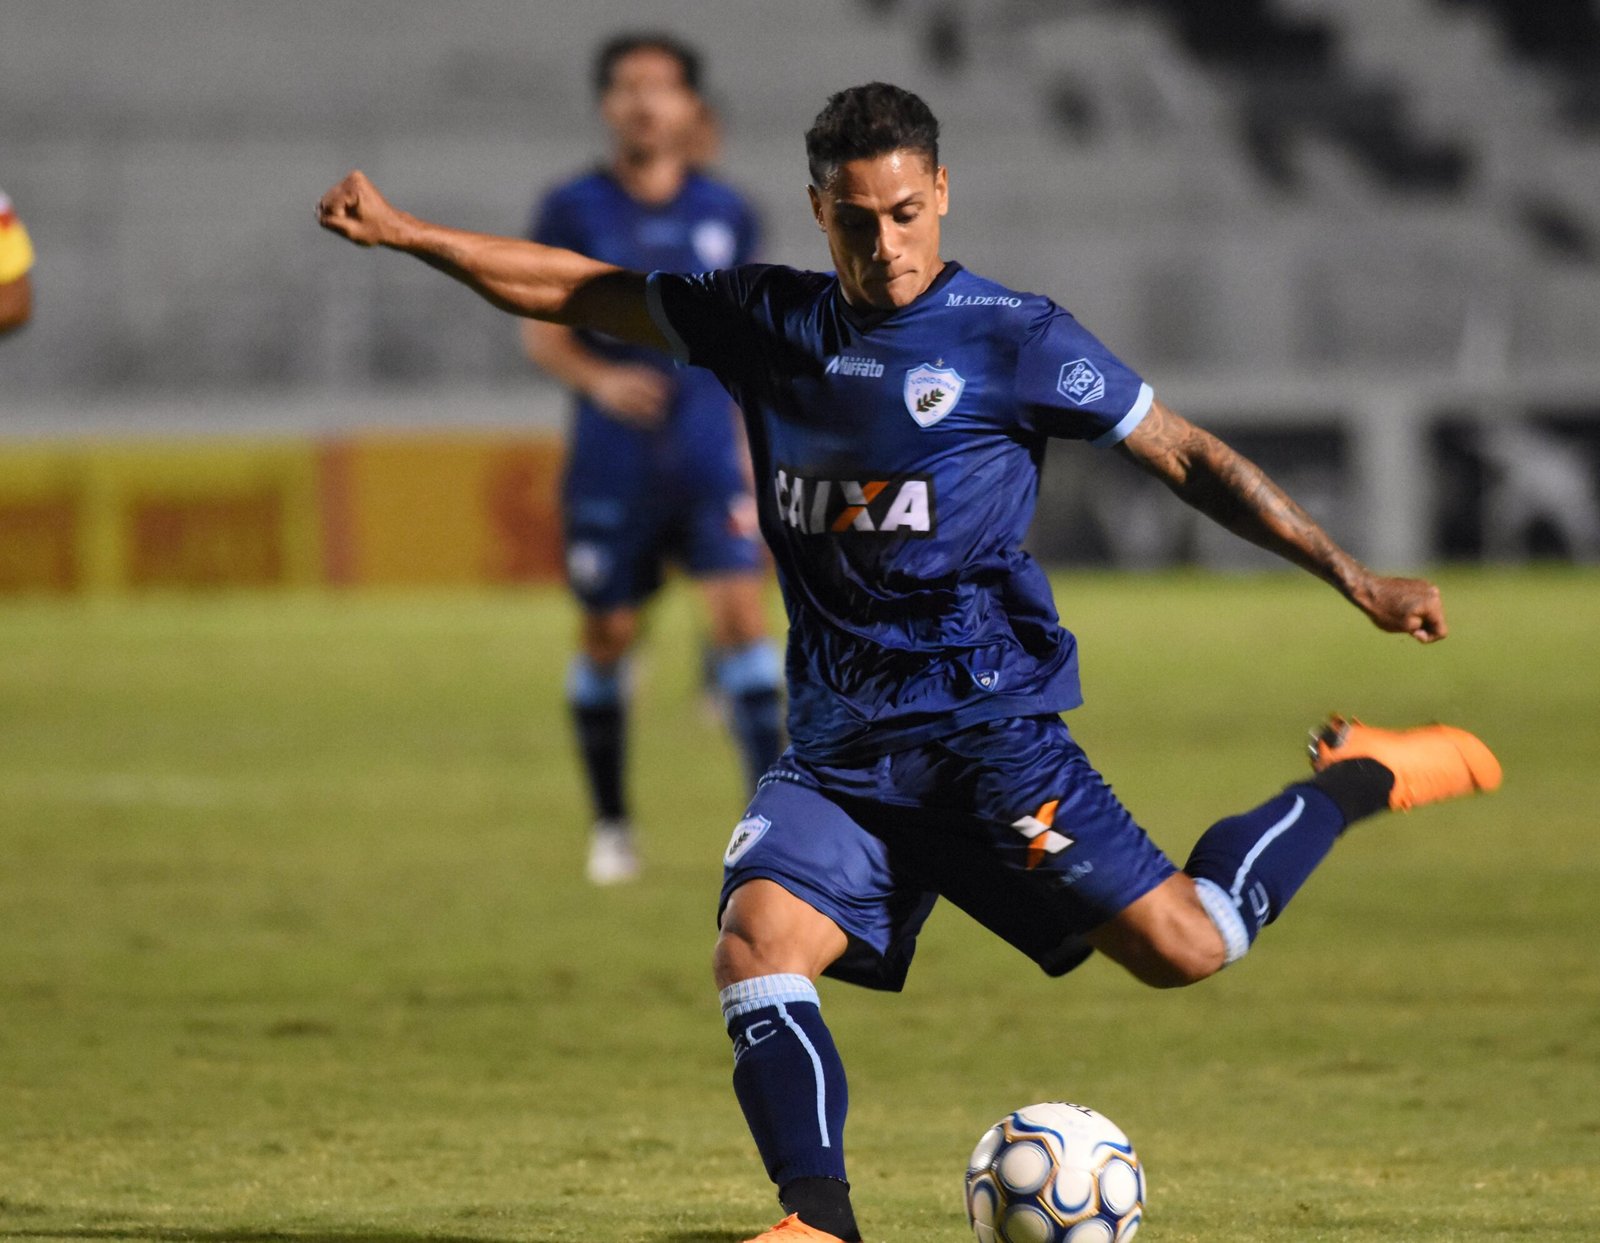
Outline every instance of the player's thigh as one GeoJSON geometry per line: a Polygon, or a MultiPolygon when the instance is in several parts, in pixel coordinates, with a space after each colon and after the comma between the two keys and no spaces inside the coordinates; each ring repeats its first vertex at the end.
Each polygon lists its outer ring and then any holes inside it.
{"type": "Polygon", "coordinates": [[[942,785],[966,792],[960,827],[938,835],[939,892],[1054,975],[1072,969],[1091,952],[1089,934],[1161,886],[1178,871],[1133,818],[1059,721],[1053,717],[995,723],[943,743],[947,757],[930,775],[946,777],[942,785]]]}
{"type": "Polygon", "coordinates": [[[721,916],[714,968],[718,988],[759,976],[777,974],[802,974],[814,980],[848,949],[848,935],[827,915],[773,880],[758,877],[745,880],[730,894],[721,916]]]}
{"type": "Polygon", "coordinates": [[[849,811],[794,771],[793,778],[768,776],[759,787],[743,819],[736,826],[723,858],[724,875],[718,914],[722,924],[735,896],[756,881],[770,882],[827,920],[845,939],[826,964],[828,975],[874,987],[898,989],[904,982],[918,933],[936,897],[925,877],[892,851],[888,843],[861,821],[862,810],[849,811]]]}

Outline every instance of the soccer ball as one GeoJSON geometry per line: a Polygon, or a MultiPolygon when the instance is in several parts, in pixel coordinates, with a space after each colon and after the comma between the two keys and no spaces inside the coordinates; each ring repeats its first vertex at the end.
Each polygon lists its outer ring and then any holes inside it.
{"type": "Polygon", "coordinates": [[[1024,1107],[1001,1119],[983,1135],[970,1157],[965,1183],[967,1215],[979,1243],[1122,1243],[1133,1238],[1142,1220],[1145,1186],[1144,1171],[1126,1135],[1106,1117],[1087,1107],[1062,1102],[1047,1102],[1024,1107]]]}

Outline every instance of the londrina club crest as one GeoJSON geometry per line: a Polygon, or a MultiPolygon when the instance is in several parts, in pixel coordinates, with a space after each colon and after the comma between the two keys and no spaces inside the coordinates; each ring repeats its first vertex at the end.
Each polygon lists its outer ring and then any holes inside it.
{"type": "Polygon", "coordinates": [[[756,815],[741,820],[737,823],[725,852],[724,860],[725,866],[732,866],[749,851],[771,826],[771,820],[764,816],[756,815]]]}
{"type": "Polygon", "coordinates": [[[913,419],[922,427],[927,428],[938,422],[954,409],[964,388],[965,381],[955,370],[924,363],[906,372],[903,394],[906,406],[913,419]]]}

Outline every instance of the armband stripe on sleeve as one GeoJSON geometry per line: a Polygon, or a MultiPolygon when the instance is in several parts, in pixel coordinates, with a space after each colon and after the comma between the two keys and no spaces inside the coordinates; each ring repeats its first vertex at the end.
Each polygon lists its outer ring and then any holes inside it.
{"type": "Polygon", "coordinates": [[[665,308],[660,289],[661,271],[649,273],[646,284],[647,308],[652,319],[667,341],[674,357],[685,364],[689,363],[689,348],[672,324],[665,308]]]}
{"type": "Polygon", "coordinates": [[[1138,394],[1132,406],[1114,427],[1090,442],[1096,446],[1110,446],[1118,443],[1131,434],[1147,415],[1153,403],[1153,390],[1148,383],[1141,383],[1138,394]]]}

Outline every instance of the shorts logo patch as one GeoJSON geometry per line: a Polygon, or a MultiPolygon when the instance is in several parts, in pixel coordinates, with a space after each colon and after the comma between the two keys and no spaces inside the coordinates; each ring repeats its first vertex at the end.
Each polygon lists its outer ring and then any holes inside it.
{"type": "Polygon", "coordinates": [[[925,428],[931,427],[953,411],[964,389],[965,381],[954,369],[924,363],[907,371],[903,391],[906,408],[918,425],[925,428]]]}
{"type": "Polygon", "coordinates": [[[1086,358],[1080,358],[1063,364],[1057,386],[1058,393],[1078,405],[1082,406],[1101,399],[1105,393],[1105,379],[1099,369],[1086,358]]]}
{"type": "Polygon", "coordinates": [[[755,845],[771,826],[771,821],[766,817],[758,815],[744,818],[736,825],[724,856],[724,865],[731,868],[755,845]]]}
{"type": "Polygon", "coordinates": [[[596,591],[603,585],[611,571],[611,557],[603,546],[588,542],[576,542],[567,549],[567,571],[569,582],[577,591],[596,591]]]}
{"type": "Polygon", "coordinates": [[[979,687],[986,691],[993,691],[998,687],[1000,679],[998,671],[992,670],[978,670],[973,673],[974,680],[979,687]]]}
{"type": "Polygon", "coordinates": [[[1060,800],[1053,800],[1046,803],[1033,814],[1024,816],[1013,822],[1012,827],[1028,840],[1026,867],[1031,870],[1039,866],[1047,856],[1057,854],[1074,844],[1074,839],[1051,828],[1060,800]]]}

